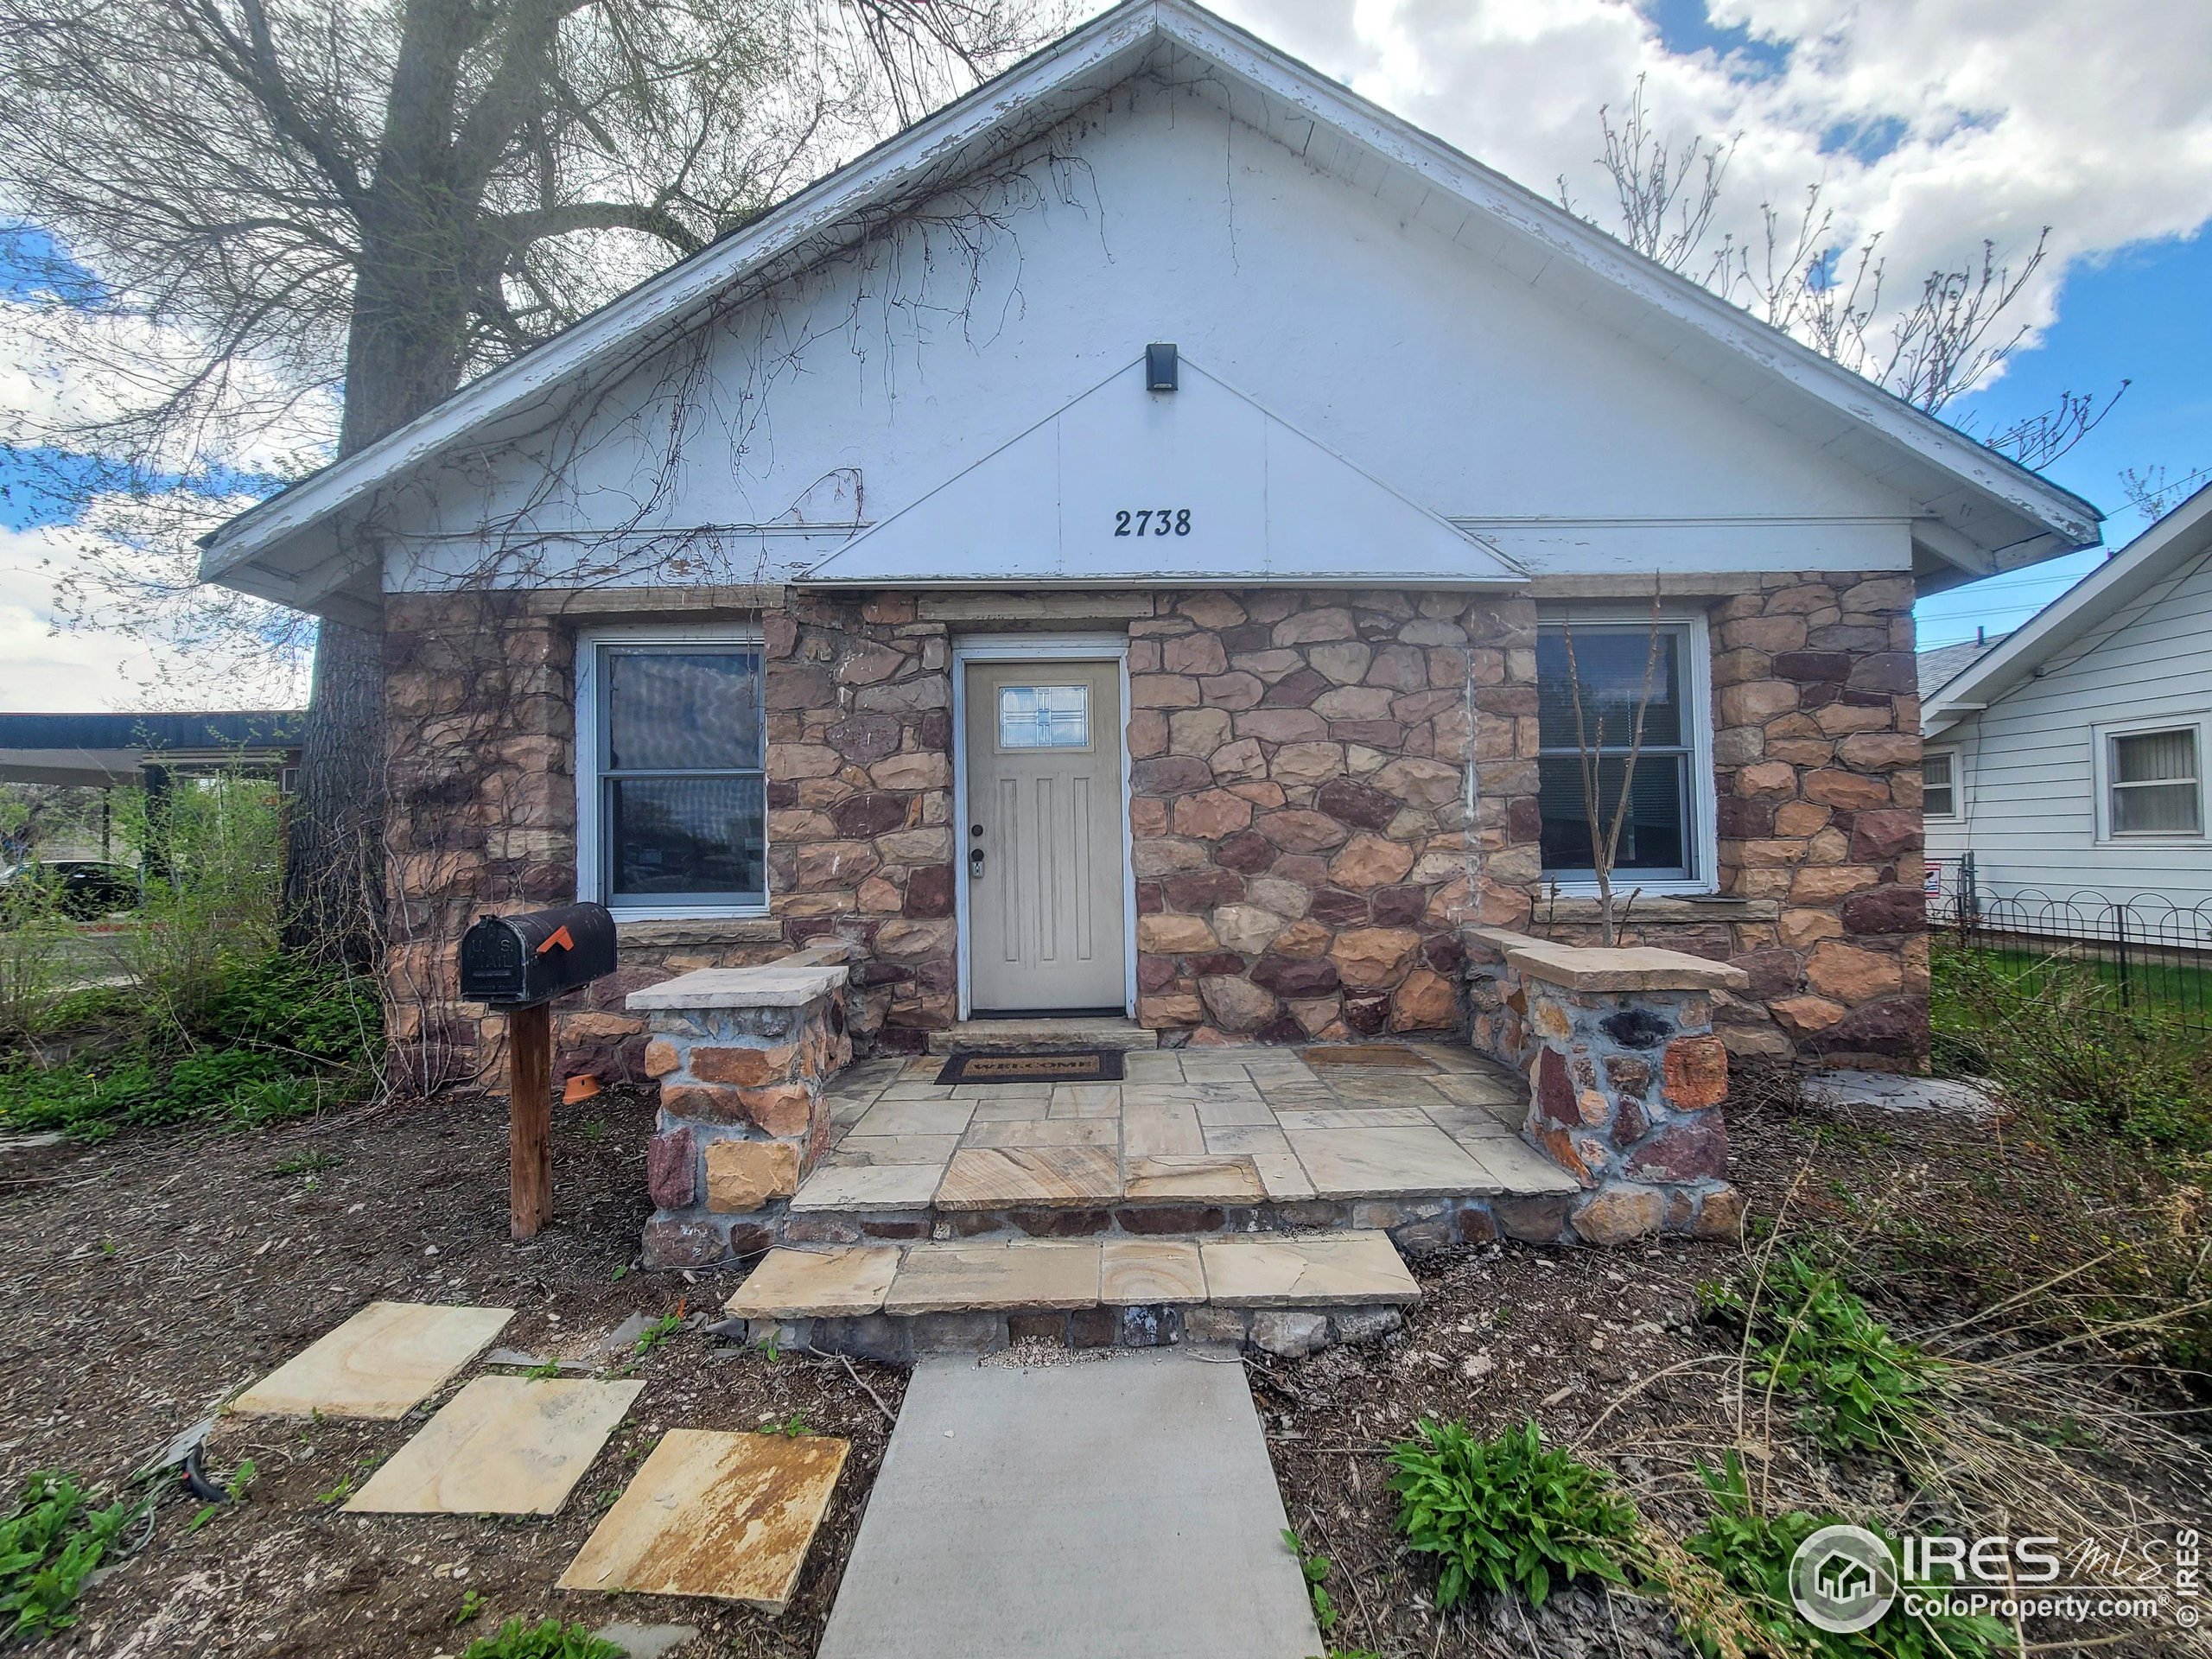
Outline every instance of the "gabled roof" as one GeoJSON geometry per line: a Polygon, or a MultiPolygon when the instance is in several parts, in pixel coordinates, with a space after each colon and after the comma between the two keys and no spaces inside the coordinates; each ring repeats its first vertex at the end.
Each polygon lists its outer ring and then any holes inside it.
{"type": "Polygon", "coordinates": [[[337,613],[359,578],[334,529],[344,514],[399,475],[461,444],[498,442],[559,388],[583,376],[613,373],[664,345],[732,292],[757,291],[853,242],[881,216],[1029,142],[1128,79],[1145,73],[1212,99],[1303,157],[1414,213],[1455,215],[1458,239],[1501,262],[1599,327],[1636,336],[1691,374],[1921,505],[1916,539],[1929,556],[1967,575],[1989,575],[2096,540],[2095,508],[1647,258],[1576,217],[1187,0],[1128,0],[731,234],[664,271],[530,352],[480,377],[409,424],[238,516],[205,539],[201,576],[283,602],[337,613]]]}
{"type": "Polygon", "coordinates": [[[1933,734],[1991,705],[2069,649],[2087,640],[2086,650],[2101,642],[2093,637],[2132,607],[2155,600],[2212,556],[2212,485],[2207,485],[2092,571],[1970,668],[1949,680],[1923,709],[1923,733],[1933,734]]]}
{"type": "Polygon", "coordinates": [[[2007,636],[2000,634],[1994,639],[1980,639],[1920,650],[1916,654],[1916,687],[1923,699],[1930,698],[1947,683],[1990,652],[1998,648],[2007,636]]]}
{"type": "Polygon", "coordinates": [[[1310,583],[1521,583],[1527,574],[1481,540],[1399,493],[1183,357],[1176,391],[1149,392],[1141,357],[914,503],[855,537],[804,573],[807,582],[936,586],[1065,580],[1199,583],[1251,578],[1310,583]],[[1148,480],[1145,500],[1124,500],[1118,480],[1131,474],[1148,480]]]}

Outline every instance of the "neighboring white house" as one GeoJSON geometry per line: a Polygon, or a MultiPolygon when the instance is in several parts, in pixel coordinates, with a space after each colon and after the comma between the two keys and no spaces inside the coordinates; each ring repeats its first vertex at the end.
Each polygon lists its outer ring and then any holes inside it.
{"type": "Polygon", "coordinates": [[[2212,809],[2206,790],[2207,754],[2212,754],[2212,487],[2208,486],[2104,563],[2018,632],[1923,693],[1925,819],[1929,856],[1938,861],[1973,854],[1977,890],[2002,899],[2032,891],[2059,899],[2082,893],[2119,902],[2142,897],[2190,907],[2212,900],[2212,809]]]}

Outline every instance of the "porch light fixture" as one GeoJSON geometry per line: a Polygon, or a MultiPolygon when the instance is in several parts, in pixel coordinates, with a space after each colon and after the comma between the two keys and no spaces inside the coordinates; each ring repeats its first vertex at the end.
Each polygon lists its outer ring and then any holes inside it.
{"type": "Polygon", "coordinates": [[[1179,367],[1178,349],[1173,343],[1152,343],[1146,347],[1145,359],[1147,391],[1173,392],[1178,389],[1179,367]]]}

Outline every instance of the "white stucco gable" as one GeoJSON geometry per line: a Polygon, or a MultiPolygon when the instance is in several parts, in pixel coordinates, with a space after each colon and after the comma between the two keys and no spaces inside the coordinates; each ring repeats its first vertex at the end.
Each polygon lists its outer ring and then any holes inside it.
{"type": "MultiPolygon", "coordinates": [[[[1936,583],[2011,568],[2094,538],[2095,510],[1185,0],[1130,0],[372,444],[226,524],[206,541],[202,578],[371,626],[385,592],[475,580],[575,586],[661,580],[860,578],[864,567],[958,582],[996,557],[1009,575],[1168,575],[1203,547],[1103,548],[1086,571],[1096,513],[1195,501],[1077,499],[1083,468],[1069,468],[1034,542],[988,551],[921,505],[1037,425],[1090,417],[1047,413],[1150,340],[1176,340],[1223,380],[1331,447],[1310,468],[1270,461],[1241,509],[1267,536],[1231,568],[1293,580],[1335,534],[1332,576],[1408,577],[1457,559],[1489,574],[1912,569],[1936,583]],[[817,522],[801,508],[831,475],[852,480],[851,522],[817,522]],[[1378,514],[1412,537],[1379,554],[1378,514]]],[[[1013,532],[1036,501],[1003,498],[1011,465],[956,487],[966,512],[1013,532]]],[[[1099,488],[1160,487],[1105,467],[1099,488]]]]}
{"type": "Polygon", "coordinates": [[[869,529],[804,574],[810,582],[898,585],[1116,581],[1474,583],[1520,582],[1525,574],[1474,537],[1402,496],[1183,357],[1175,391],[1148,391],[1144,359],[1135,361],[903,510],[869,529]]]}

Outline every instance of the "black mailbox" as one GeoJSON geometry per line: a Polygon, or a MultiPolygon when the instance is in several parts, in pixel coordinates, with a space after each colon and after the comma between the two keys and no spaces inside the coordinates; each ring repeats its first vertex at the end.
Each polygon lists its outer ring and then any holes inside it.
{"type": "Polygon", "coordinates": [[[610,912],[597,903],[584,903],[505,916],[485,915],[466,932],[460,946],[460,991],[462,998],[507,1009],[534,1006],[612,972],[616,965],[616,931],[610,912]]]}

